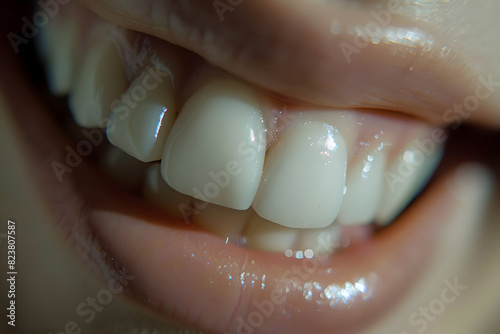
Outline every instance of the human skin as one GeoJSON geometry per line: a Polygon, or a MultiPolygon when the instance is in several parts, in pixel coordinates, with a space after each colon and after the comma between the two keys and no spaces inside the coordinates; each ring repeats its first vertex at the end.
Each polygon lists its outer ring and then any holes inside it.
{"type": "MultiPolygon", "coordinates": [[[[65,221],[79,219],[79,212],[67,212],[53,203],[62,202],[67,186],[52,182],[50,162],[63,154],[64,141],[69,140],[62,134],[46,139],[42,128],[58,129],[48,114],[46,103],[36,91],[9,45],[2,48],[2,64],[10,64],[2,75],[1,96],[1,152],[6,158],[2,162],[0,218],[5,222],[11,218],[18,226],[18,330],[23,333],[59,333],[74,319],[85,332],[107,332],[127,316],[131,329],[137,329],[146,321],[151,327],[164,322],[162,318],[133,302],[133,297],[121,293],[114,295],[112,303],[96,315],[96,319],[87,324],[74,312],[78,305],[95,296],[103,289],[110,289],[107,279],[95,277],[99,264],[82,257],[82,245],[65,221]]],[[[500,274],[497,262],[500,257],[498,205],[490,204],[489,199],[498,203],[498,185],[492,188],[491,177],[498,176],[499,166],[497,144],[500,136],[495,131],[459,129],[461,142],[476,148],[474,154],[465,152],[442,163],[449,166],[421,198],[411,215],[417,217],[442,215],[443,229],[439,236],[437,249],[416,283],[410,287],[399,307],[393,308],[365,329],[367,333],[414,332],[416,328],[408,326],[408,316],[441,295],[444,280],[452,281],[456,277],[468,287],[455,302],[447,304],[446,312],[428,323],[427,333],[444,333],[494,332],[500,327],[494,314],[499,307],[500,290],[497,284],[500,274]],[[470,160],[483,162],[488,171],[472,169],[467,192],[463,193],[453,187],[446,189],[446,180],[453,177],[457,167],[470,160]],[[442,207],[447,198],[455,199],[457,191],[462,201],[453,202],[449,211],[442,207]]],[[[479,72],[469,76],[453,69],[458,64],[443,62],[439,83],[432,88],[440,98],[422,102],[431,106],[430,114],[419,114],[423,108],[401,102],[404,98],[394,93],[397,84],[375,75],[381,82],[366,82],[366,69],[383,63],[387,51],[363,50],[347,68],[322,48],[339,44],[335,40],[325,43],[323,39],[295,38],[294,43],[312,43],[308,48],[319,60],[305,64],[303,58],[290,56],[288,68],[296,68],[300,73],[279,72],[281,68],[265,62],[274,57],[258,57],[259,62],[249,64],[220,60],[215,52],[197,48],[198,44],[173,36],[146,17],[140,17],[142,4],[90,1],[89,5],[108,19],[159,37],[195,51],[219,66],[254,83],[309,102],[319,102],[329,106],[350,105],[373,105],[369,93],[388,103],[377,107],[413,114],[436,124],[443,124],[442,111],[474,90],[477,75],[500,77],[498,64],[492,60],[495,54],[493,21],[488,19],[496,11],[477,6],[475,12],[461,6],[461,1],[452,2],[457,18],[466,13],[472,30],[456,39],[452,36],[454,29],[447,30],[432,22],[423,23],[414,17],[404,18],[424,25],[445,41],[453,39],[452,49],[479,72]],[[324,78],[336,77],[356,76],[364,88],[344,101],[332,93],[341,83],[340,79],[326,83],[324,78]],[[491,42],[489,48],[468,47],[470,40],[468,36],[479,36],[491,42]],[[383,59],[374,65],[360,65],[374,52],[383,59]],[[323,68],[311,68],[312,64],[329,64],[330,73],[323,68]],[[382,87],[380,92],[370,91],[370,87],[382,87]]],[[[287,12],[276,10],[278,3],[256,2],[250,5],[243,3],[228,14],[222,26],[217,15],[203,16],[206,26],[213,27],[217,35],[223,37],[230,31],[249,36],[259,33],[246,22],[251,13],[287,20],[295,10],[301,13],[298,22],[302,22],[304,36],[312,35],[316,26],[308,23],[306,15],[315,15],[316,5],[300,10],[298,2],[287,2],[287,12]],[[264,8],[275,8],[276,12],[272,12],[264,8]]],[[[500,92],[495,91],[476,113],[464,119],[468,123],[498,129],[500,92]]],[[[196,6],[205,6],[212,12],[211,2],[184,2],[182,10],[197,14],[203,11],[196,6]]],[[[274,41],[283,41],[282,49],[295,48],[286,31],[277,30],[274,41]]],[[[89,161],[78,169],[78,177],[83,177],[94,168],[89,161]]],[[[410,83],[424,80],[418,72],[400,80],[410,83]]],[[[366,11],[360,10],[354,14],[361,20],[367,20],[366,11]]],[[[240,46],[233,39],[226,42],[237,50],[240,46]]],[[[386,64],[377,69],[383,73],[393,64],[386,64]]],[[[323,13],[325,22],[330,26],[331,16],[323,13]]],[[[258,48],[245,45],[250,52],[259,53],[258,48]]],[[[176,7],[175,2],[156,3],[176,7]]],[[[247,38],[242,40],[257,41],[262,38],[247,38]]],[[[331,33],[327,29],[324,34],[331,39],[331,33]]],[[[277,24],[278,20],[269,20],[269,24],[277,24]]],[[[191,23],[203,20],[193,18],[191,23]]],[[[322,22],[321,16],[315,22],[322,22]]]]}

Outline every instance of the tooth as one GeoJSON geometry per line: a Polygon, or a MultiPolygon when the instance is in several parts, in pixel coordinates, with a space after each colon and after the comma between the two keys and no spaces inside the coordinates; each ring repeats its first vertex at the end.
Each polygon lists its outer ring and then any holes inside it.
{"type": "Polygon", "coordinates": [[[359,159],[353,166],[348,168],[347,172],[346,191],[339,214],[337,218],[339,222],[344,225],[350,225],[371,223],[374,219],[378,211],[383,188],[386,153],[382,150],[378,150],[365,156],[364,159],[359,159]]]}
{"type": "Polygon", "coordinates": [[[105,149],[104,153],[99,160],[99,164],[106,174],[112,179],[123,187],[130,190],[135,190],[140,189],[140,185],[142,184],[148,165],[141,162],[131,157],[120,150],[108,144],[110,146],[105,149]]]}
{"type": "Polygon", "coordinates": [[[322,257],[330,255],[340,246],[341,228],[338,224],[334,223],[324,228],[318,229],[311,229],[300,231],[299,235],[295,244],[295,249],[303,251],[305,256],[309,258],[307,250],[313,251],[314,256],[318,256],[322,257]]]}
{"type": "Polygon", "coordinates": [[[342,136],[333,126],[320,122],[309,121],[304,123],[299,123],[287,130],[280,141],[269,151],[262,181],[253,205],[254,210],[263,218],[284,226],[298,228],[321,228],[329,225],[335,220],[341,205],[345,184],[346,163],[347,157],[346,146],[342,136]]]}
{"type": "Polygon", "coordinates": [[[226,242],[234,244],[239,244],[244,241],[242,239],[242,234],[245,226],[251,213],[251,210],[235,210],[204,202],[195,199],[195,213],[192,215],[191,220],[195,225],[202,227],[226,240],[226,242]]]}
{"type": "Polygon", "coordinates": [[[44,27],[40,29],[40,37],[38,45],[41,53],[46,65],[47,78],[49,89],[53,95],[61,96],[69,93],[71,88],[72,82],[79,53],[79,46],[77,42],[78,30],[78,23],[72,11],[69,11],[60,17],[56,18],[51,21],[44,27]]]}
{"type": "Polygon", "coordinates": [[[166,139],[171,129],[175,119],[176,111],[174,99],[174,91],[172,83],[169,79],[160,79],[169,74],[161,69],[152,68],[143,72],[131,85],[122,98],[115,107],[108,123],[107,134],[109,141],[114,145],[141,161],[148,162],[161,159],[166,139]],[[148,71],[159,71],[164,74],[152,76],[148,71]]]}
{"type": "Polygon", "coordinates": [[[300,231],[299,230],[286,227],[275,224],[260,217],[254,212],[253,212],[249,219],[247,226],[244,231],[244,235],[248,247],[259,250],[283,253],[288,249],[292,249],[296,241],[300,231]]]}
{"type": "Polygon", "coordinates": [[[220,78],[212,81],[192,96],[185,104],[167,140],[162,162],[162,176],[170,186],[180,192],[210,203],[245,211],[251,205],[261,178],[266,146],[263,123],[256,96],[246,84],[231,78],[220,78]]]}
{"type": "Polygon", "coordinates": [[[170,216],[188,221],[193,213],[192,198],[176,191],[167,185],[163,180],[161,176],[161,167],[159,163],[156,163],[149,166],[146,172],[145,181],[142,192],[142,197],[165,210],[170,216]]]}
{"type": "Polygon", "coordinates": [[[112,110],[112,103],[120,98],[121,94],[125,91],[128,85],[124,71],[124,66],[120,49],[114,40],[105,36],[99,36],[90,47],[88,53],[84,59],[76,84],[69,100],[70,108],[74,116],[76,122],[83,127],[104,127],[112,110]]]}
{"type": "Polygon", "coordinates": [[[430,178],[439,163],[442,156],[442,147],[434,143],[431,149],[422,145],[422,141],[416,140],[405,147],[401,152],[389,166],[388,170],[384,173],[384,189],[379,211],[376,220],[377,224],[382,225],[386,225],[392,221],[409,203],[416,194],[423,188],[430,178]]]}

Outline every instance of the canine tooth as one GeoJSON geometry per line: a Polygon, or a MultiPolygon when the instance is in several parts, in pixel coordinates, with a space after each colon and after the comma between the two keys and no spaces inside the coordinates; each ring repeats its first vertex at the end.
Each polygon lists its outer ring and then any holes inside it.
{"type": "Polygon", "coordinates": [[[114,145],[141,161],[148,162],[161,159],[165,143],[175,119],[176,111],[172,82],[167,78],[161,79],[169,74],[159,69],[153,68],[148,71],[146,69],[140,76],[136,78],[122,98],[115,107],[108,123],[107,134],[109,141],[114,145]],[[149,71],[158,71],[164,74],[152,76],[149,71]]]}
{"type": "Polygon", "coordinates": [[[163,209],[173,217],[189,221],[190,217],[193,213],[192,198],[176,191],[166,184],[161,177],[161,167],[159,163],[151,164],[146,171],[145,182],[142,191],[142,195],[145,199],[163,209]]]}
{"type": "Polygon", "coordinates": [[[342,136],[333,126],[320,122],[308,121],[296,124],[285,133],[280,141],[269,151],[261,184],[253,204],[254,210],[263,218],[284,226],[298,228],[321,228],[329,225],[335,220],[341,205],[345,184],[346,165],[347,155],[346,146],[342,136]]]}
{"type": "Polygon", "coordinates": [[[442,156],[442,146],[434,144],[432,149],[424,148],[417,139],[408,145],[400,153],[384,174],[384,186],[383,195],[376,221],[380,225],[386,225],[392,221],[409,203],[412,199],[426,184],[437,167],[442,156]]]}
{"type": "Polygon", "coordinates": [[[385,151],[377,150],[368,154],[362,159],[358,160],[353,166],[348,168],[347,172],[346,191],[339,214],[337,218],[340,224],[347,225],[362,224],[371,223],[375,217],[378,211],[383,189],[384,175],[386,156],[385,151]]]}
{"type": "Polygon", "coordinates": [[[242,234],[245,226],[251,213],[251,210],[236,210],[223,207],[214,204],[210,204],[206,202],[198,201],[198,204],[195,206],[195,210],[199,210],[192,216],[191,221],[196,225],[202,227],[208,230],[232,243],[238,243],[242,241],[242,234]]]}
{"type": "Polygon", "coordinates": [[[231,78],[218,78],[210,82],[190,98],[185,104],[168,137],[162,161],[162,176],[170,186],[180,192],[204,201],[239,210],[245,210],[249,208],[253,200],[261,178],[266,146],[262,118],[255,93],[246,84],[231,78]]]}
{"type": "Polygon", "coordinates": [[[259,250],[283,253],[288,249],[292,249],[300,232],[299,230],[286,227],[275,224],[260,217],[253,211],[249,219],[247,226],[244,231],[244,236],[247,242],[248,247],[259,250]]]}
{"type": "Polygon", "coordinates": [[[75,86],[69,100],[70,108],[77,123],[83,127],[102,127],[106,124],[108,116],[111,114],[113,101],[119,99],[128,86],[124,71],[124,65],[120,49],[116,43],[112,38],[105,36],[99,36],[92,44],[84,60],[75,86]]]}
{"type": "Polygon", "coordinates": [[[139,189],[143,181],[145,173],[146,173],[147,165],[131,157],[120,150],[110,145],[106,149],[104,153],[100,158],[99,164],[107,175],[116,182],[125,188],[131,190],[139,189]]]}

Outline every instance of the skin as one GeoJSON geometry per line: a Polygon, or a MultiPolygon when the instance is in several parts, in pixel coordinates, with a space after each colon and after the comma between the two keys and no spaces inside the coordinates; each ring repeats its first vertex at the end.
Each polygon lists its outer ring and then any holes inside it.
{"type": "MultiPolygon", "coordinates": [[[[337,47],[343,41],[352,42],[352,35],[331,35],[329,28],[333,15],[364,23],[370,20],[370,2],[357,9],[350,9],[334,2],[327,11],[317,3],[287,2],[286,10],[278,1],[244,2],[225,13],[223,23],[210,2],[186,1],[181,4],[174,1],[152,2],[87,1],[88,6],[112,22],[156,36],[194,51],[219,66],[258,85],[307,102],[336,107],[349,106],[395,109],[437,124],[447,123],[443,118],[444,112],[455,103],[459,103],[475,91],[478,75],[500,77],[500,68],[496,55],[500,47],[494,35],[498,24],[492,13],[498,13],[500,4],[492,3],[495,8],[455,1],[446,6],[437,4],[432,17],[412,15],[399,17],[391,24],[398,25],[414,24],[431,34],[439,36],[439,45],[448,45],[455,57],[430,57],[426,55],[403,55],[394,63],[386,60],[390,51],[386,45],[365,47],[347,67],[344,57],[337,47]],[[176,13],[186,25],[203,32],[212,31],[222,44],[200,47],[199,40],[184,38],[171,27],[165,27],[161,20],[168,13],[176,13]],[[282,61],[271,53],[261,56],[267,31],[274,31],[272,44],[287,54],[286,66],[275,66],[282,61]],[[422,100],[407,100],[424,87],[431,93],[422,100]],[[429,78],[427,70],[435,60],[439,65],[434,77],[429,78]],[[298,45],[309,51],[315,62],[295,51],[298,45]],[[416,69],[402,76],[398,74],[413,63],[418,64],[416,69]],[[345,87],[345,77],[352,78],[357,86],[345,87]],[[266,30],[254,24],[256,16],[262,19],[266,30]],[[301,28],[298,36],[289,29],[292,23],[301,28]],[[474,38],[485,40],[490,44],[473,45],[474,38]],[[459,34],[454,27],[458,24],[469,27],[459,34]],[[150,17],[148,8],[156,8],[154,17],[150,17]],[[225,51],[229,44],[231,52],[228,58],[225,51]],[[452,15],[444,15],[451,7],[452,15]]],[[[47,119],[37,118],[36,124],[21,121],[29,116],[25,110],[48,108],[7,43],[2,49],[2,63],[10,65],[2,77],[0,89],[0,132],[5,139],[0,142],[0,151],[7,159],[3,162],[0,180],[0,215],[3,223],[12,218],[17,223],[18,265],[18,327],[22,333],[73,332],[105,332],[125,318],[125,327],[137,330],[144,322],[151,326],[163,326],[165,320],[132,301],[122,293],[114,294],[112,303],[101,309],[94,300],[102,289],[111,290],[108,280],[97,277],[68,240],[69,231],[58,229],[58,216],[46,206],[47,187],[55,185],[39,180],[48,165],[34,149],[35,143],[29,135],[35,126],[50,126],[47,119]],[[83,302],[86,309],[94,308],[96,316],[88,325],[74,310],[83,302]],[[44,301],[45,307],[40,307],[34,300],[44,301]]],[[[473,155],[465,152],[452,162],[445,160],[444,165],[459,165],[465,161],[480,161],[487,166],[487,173],[482,169],[470,179],[473,196],[463,215],[445,215],[437,208],[435,214],[443,214],[444,225],[453,224],[442,232],[437,253],[417,283],[398,307],[366,329],[366,333],[416,332],[416,327],[408,326],[408,316],[416,312],[428,319],[425,333],[444,333],[497,332],[500,326],[494,312],[499,306],[500,291],[498,286],[500,247],[497,242],[500,233],[498,205],[488,203],[498,203],[498,185],[491,182],[493,176],[498,177],[499,161],[493,153],[499,141],[498,129],[500,122],[500,90],[496,90],[472,115],[463,118],[464,122],[495,128],[490,132],[482,129],[460,132],[461,143],[481,148],[473,155]],[[445,313],[435,318],[427,310],[430,301],[440,297],[444,281],[455,277],[468,286],[456,302],[448,304],[445,313]],[[468,212],[472,216],[461,219],[468,212]]],[[[433,199],[451,195],[443,182],[437,182],[426,202],[411,214],[429,216],[433,199]]],[[[45,146],[45,154],[61,154],[55,149],[45,146]]],[[[451,179],[456,169],[451,168],[443,175],[451,179]]]]}

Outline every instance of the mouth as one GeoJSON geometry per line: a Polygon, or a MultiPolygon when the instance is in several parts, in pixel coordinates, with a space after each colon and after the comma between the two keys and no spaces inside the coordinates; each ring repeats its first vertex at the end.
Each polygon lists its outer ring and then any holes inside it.
{"type": "MultiPolygon", "coordinates": [[[[302,331],[356,333],[389,313],[405,296],[429,265],[445,233],[480,213],[484,196],[463,203],[449,190],[449,178],[462,162],[487,157],[487,150],[462,151],[468,137],[461,132],[449,133],[435,111],[462,98],[462,88],[443,86],[433,91],[443,98],[408,100],[406,93],[391,98],[378,92],[364,91],[375,84],[350,70],[344,73],[361,82],[356,95],[349,84],[334,94],[326,94],[324,81],[312,82],[325,76],[308,72],[306,88],[298,90],[290,77],[291,86],[277,85],[274,78],[251,74],[251,65],[221,65],[220,56],[203,49],[189,51],[158,38],[111,24],[76,4],[68,4],[40,35],[40,57],[44,61],[49,87],[54,95],[68,95],[69,109],[76,123],[58,121],[38,102],[26,101],[14,117],[20,122],[29,115],[31,122],[22,128],[35,141],[26,147],[27,159],[33,167],[33,175],[54,214],[55,221],[102,280],[120,279],[115,267],[124,267],[136,277],[126,288],[126,293],[168,319],[207,333],[297,333],[302,331]],[[443,157],[443,162],[427,187],[420,194],[443,157]],[[390,103],[374,103],[376,96],[390,103]]],[[[9,87],[2,81],[4,90],[36,95],[17,82],[9,87]]],[[[423,66],[423,59],[406,61],[423,66]]],[[[361,55],[368,58],[372,52],[366,49],[361,55]]],[[[426,82],[416,75],[415,79],[423,86],[426,82]]],[[[381,69],[387,77],[394,70],[381,69]]],[[[429,75],[424,66],[420,74],[429,75]]]]}

